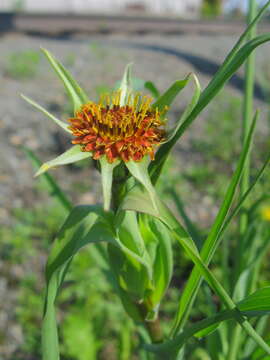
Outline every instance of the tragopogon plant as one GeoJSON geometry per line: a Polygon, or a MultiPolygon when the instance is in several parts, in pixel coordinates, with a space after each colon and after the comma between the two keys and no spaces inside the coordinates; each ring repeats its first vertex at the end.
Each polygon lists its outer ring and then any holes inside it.
{"type": "Polygon", "coordinates": [[[223,320],[233,319],[264,352],[270,355],[270,348],[249,322],[249,318],[267,314],[270,310],[270,288],[263,288],[236,303],[208,267],[227,227],[262,174],[269,161],[268,157],[257,177],[240,199],[230,214],[229,211],[247,159],[257,118],[256,114],[243,147],[238,163],[217,216],[201,249],[164,203],[157,193],[155,186],[165,161],[174,145],[202,110],[209,103],[255,48],[270,39],[270,34],[261,35],[243,45],[246,36],[265,11],[268,2],[242,36],[206,89],[201,93],[199,82],[194,74],[190,74],[183,80],[178,80],[154,102],[148,97],[132,91],[131,66],[127,66],[119,89],[101,97],[98,103],[92,102],[64,67],[46,50],[42,50],[64,85],[73,105],[75,115],[66,122],[61,121],[30,99],[23,96],[27,101],[50,118],[72,137],[72,147],[63,154],[41,166],[36,175],[41,175],[51,168],[89,158],[100,173],[103,192],[103,205],[76,206],[71,210],[54,243],[46,267],[46,281],[47,285],[42,332],[42,360],[59,360],[59,350],[55,309],[56,298],[72,260],[81,248],[89,244],[101,242],[106,244],[107,258],[114,281],[115,288],[126,312],[136,322],[142,323],[148,331],[152,344],[145,344],[145,350],[165,359],[184,359],[184,344],[193,336],[202,337],[216,330],[223,320]],[[159,306],[171,280],[173,269],[173,255],[172,244],[177,241],[195,265],[184,290],[179,296],[179,306],[170,334],[165,339],[159,317],[159,306]],[[185,324],[200,286],[203,277],[223,303],[223,310],[186,328],[185,324]],[[193,96],[174,128],[169,128],[170,105],[190,81],[194,86],[193,96]]]}

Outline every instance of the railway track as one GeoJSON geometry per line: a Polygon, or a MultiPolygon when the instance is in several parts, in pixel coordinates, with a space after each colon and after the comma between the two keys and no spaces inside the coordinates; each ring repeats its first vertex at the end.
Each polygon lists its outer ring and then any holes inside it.
{"type": "MultiPolygon", "coordinates": [[[[227,35],[239,34],[243,30],[245,26],[244,22],[218,20],[212,21],[194,20],[190,21],[176,18],[162,17],[135,16],[125,15],[98,15],[46,14],[0,13],[0,33],[11,32],[28,33],[52,36],[70,35],[78,33],[132,33],[143,34],[147,33],[166,34],[179,34],[188,33],[218,35],[222,34],[227,35]]],[[[270,30],[270,22],[265,21],[260,24],[259,29],[260,32],[266,32],[270,30]]]]}

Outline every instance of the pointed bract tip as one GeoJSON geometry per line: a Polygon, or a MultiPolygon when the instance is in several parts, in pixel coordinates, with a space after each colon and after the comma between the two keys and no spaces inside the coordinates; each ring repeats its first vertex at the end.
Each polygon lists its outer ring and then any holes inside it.
{"type": "Polygon", "coordinates": [[[34,177],[38,177],[39,176],[45,172],[50,169],[50,165],[49,167],[46,163],[42,165],[34,175],[34,177]]]}

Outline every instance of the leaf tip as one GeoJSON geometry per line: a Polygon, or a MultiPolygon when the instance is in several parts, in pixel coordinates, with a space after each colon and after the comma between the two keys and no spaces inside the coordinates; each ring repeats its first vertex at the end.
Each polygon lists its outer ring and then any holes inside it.
{"type": "Polygon", "coordinates": [[[50,165],[49,167],[45,162],[38,170],[34,175],[35,178],[39,176],[50,169],[50,165]]]}

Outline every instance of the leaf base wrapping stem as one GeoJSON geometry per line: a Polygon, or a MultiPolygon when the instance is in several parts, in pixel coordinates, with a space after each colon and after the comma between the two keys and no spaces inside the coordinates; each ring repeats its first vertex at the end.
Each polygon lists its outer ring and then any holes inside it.
{"type": "Polygon", "coordinates": [[[163,342],[163,333],[161,328],[160,321],[158,316],[153,320],[149,320],[145,319],[146,315],[148,311],[146,306],[142,303],[143,304],[137,304],[138,309],[141,314],[143,319],[143,323],[148,332],[151,339],[152,343],[156,343],[155,344],[163,342]]]}

